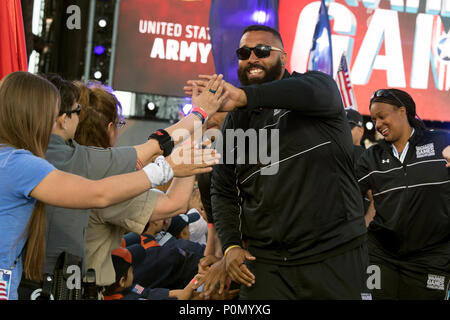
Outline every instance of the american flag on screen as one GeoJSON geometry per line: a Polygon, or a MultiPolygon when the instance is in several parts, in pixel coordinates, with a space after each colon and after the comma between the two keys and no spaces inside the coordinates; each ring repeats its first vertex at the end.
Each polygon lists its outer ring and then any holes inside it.
{"type": "Polygon", "coordinates": [[[341,58],[339,66],[336,77],[337,77],[336,81],[340,91],[345,109],[351,108],[357,110],[356,100],[355,100],[354,96],[348,68],[345,53],[344,53],[341,58]]]}
{"type": "Polygon", "coordinates": [[[7,293],[7,282],[3,281],[0,280],[0,300],[8,300],[7,293]]]}

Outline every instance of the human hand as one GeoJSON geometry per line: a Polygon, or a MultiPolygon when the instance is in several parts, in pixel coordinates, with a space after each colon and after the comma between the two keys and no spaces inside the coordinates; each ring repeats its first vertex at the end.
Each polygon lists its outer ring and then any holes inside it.
{"type": "MultiPolygon", "coordinates": [[[[237,107],[242,107],[247,105],[247,98],[245,92],[241,89],[236,87],[230,83],[223,80],[224,84],[224,90],[227,95],[219,110],[217,111],[226,112],[231,111],[237,107]]],[[[202,79],[211,81],[212,76],[208,75],[199,75],[199,78],[202,79]]]]}
{"type": "Polygon", "coordinates": [[[227,93],[224,92],[224,87],[225,81],[222,81],[223,75],[219,75],[219,76],[215,74],[211,76],[205,81],[198,83],[194,81],[191,85],[190,90],[190,94],[188,94],[192,96],[192,107],[200,107],[209,115],[207,116],[212,116],[219,108],[227,97],[227,93]]]}
{"type": "Polygon", "coordinates": [[[224,258],[226,267],[226,271],[233,281],[245,285],[249,287],[255,283],[255,277],[250,271],[244,263],[247,259],[252,261],[256,259],[255,257],[251,255],[248,251],[243,249],[239,247],[234,247],[229,250],[226,254],[224,258]]]}
{"type": "Polygon", "coordinates": [[[172,290],[169,291],[169,297],[175,297],[179,300],[189,300],[193,297],[195,288],[194,287],[195,283],[202,277],[200,275],[196,275],[184,289],[180,289],[172,290]]]}
{"type": "Polygon", "coordinates": [[[194,291],[192,290],[186,290],[186,288],[182,289],[169,290],[169,297],[172,298],[176,298],[179,300],[190,300],[192,296],[194,291]]]}
{"type": "MultiPolygon", "coordinates": [[[[211,293],[210,297],[209,295],[209,300],[231,300],[235,298],[239,293],[240,289],[237,289],[231,290],[226,289],[222,292],[224,293],[219,294],[217,290],[211,293]]],[[[201,298],[201,293],[200,296],[201,298]]]]}
{"type": "Polygon", "coordinates": [[[450,168],[450,146],[448,146],[443,150],[442,154],[444,158],[445,158],[447,162],[446,167],[450,168]]]}
{"type": "Polygon", "coordinates": [[[216,262],[220,260],[221,259],[213,255],[209,255],[200,259],[198,266],[198,273],[200,274],[204,274],[208,271],[210,266],[214,264],[216,262]]]}
{"type": "Polygon", "coordinates": [[[221,156],[215,149],[204,148],[190,141],[188,143],[184,143],[173,150],[173,151],[166,159],[172,168],[175,177],[184,177],[212,171],[212,166],[218,163],[221,156]]]}
{"type": "MultiPolygon", "coordinates": [[[[219,286],[217,292],[220,296],[224,293],[224,289],[227,281],[227,274],[225,266],[225,259],[220,259],[211,265],[201,279],[198,280],[194,287],[196,289],[203,285],[202,291],[199,298],[210,299],[212,294],[215,290],[217,285],[219,286]]],[[[206,264],[212,261],[205,261],[206,264]]]]}
{"type": "MultiPolygon", "coordinates": [[[[241,107],[247,105],[247,100],[246,95],[244,91],[223,80],[224,89],[226,96],[223,102],[218,111],[221,112],[226,112],[231,111],[237,107],[241,107]]],[[[183,88],[187,96],[188,95],[193,95],[193,89],[195,85],[198,92],[202,92],[208,90],[207,86],[209,82],[213,80],[214,75],[199,75],[200,80],[188,80],[187,85],[183,88]]]]}

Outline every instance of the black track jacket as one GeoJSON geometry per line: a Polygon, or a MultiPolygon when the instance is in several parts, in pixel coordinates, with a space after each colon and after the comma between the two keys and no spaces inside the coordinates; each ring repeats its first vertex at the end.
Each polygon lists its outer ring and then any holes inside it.
{"type": "Polygon", "coordinates": [[[374,219],[369,226],[370,239],[374,240],[389,254],[399,258],[424,253],[428,250],[436,251],[436,247],[440,247],[438,251],[444,254],[436,267],[450,264],[450,169],[445,167],[446,161],[442,155],[442,150],[450,144],[450,134],[444,132],[416,129],[409,141],[409,147],[403,164],[393,155],[392,145],[384,140],[368,149],[358,161],[356,172],[363,194],[370,188],[374,197],[376,213],[374,219]]]}
{"type": "Polygon", "coordinates": [[[216,165],[213,170],[211,197],[215,225],[224,250],[231,245],[240,245],[242,240],[247,241],[249,251],[261,262],[277,264],[299,264],[317,262],[334,254],[349,244],[356,246],[366,232],[362,200],[354,172],[352,158],[352,138],[339,92],[334,80],[326,74],[314,71],[301,74],[294,72],[292,76],[286,71],[283,79],[263,84],[243,87],[249,104],[244,108],[238,108],[229,113],[222,127],[223,136],[235,129],[255,129],[258,142],[249,139],[244,148],[231,139],[225,139],[222,157],[223,164],[216,165]],[[258,155],[257,163],[252,161],[251,147],[258,147],[258,153],[265,150],[260,141],[267,142],[267,149],[280,156],[270,164],[258,155]],[[271,143],[272,130],[279,130],[279,143],[271,143]],[[266,170],[277,166],[278,171],[269,175],[266,170]],[[259,129],[266,129],[266,136],[259,129]]]}

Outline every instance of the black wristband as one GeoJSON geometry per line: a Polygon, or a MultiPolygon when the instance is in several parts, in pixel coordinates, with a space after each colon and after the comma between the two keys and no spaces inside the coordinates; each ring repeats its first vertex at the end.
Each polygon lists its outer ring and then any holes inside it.
{"type": "Polygon", "coordinates": [[[159,143],[160,147],[163,152],[163,156],[166,157],[171,154],[172,151],[174,147],[174,142],[171,136],[163,129],[158,129],[153,133],[149,136],[148,140],[153,139],[157,140],[159,143]]]}

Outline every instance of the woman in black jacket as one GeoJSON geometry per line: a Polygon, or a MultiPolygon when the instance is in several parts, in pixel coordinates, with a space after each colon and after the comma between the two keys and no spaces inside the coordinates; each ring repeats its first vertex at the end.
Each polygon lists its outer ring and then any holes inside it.
{"type": "Polygon", "coordinates": [[[450,269],[450,170],[447,166],[450,141],[450,133],[427,130],[416,114],[415,103],[408,93],[395,89],[382,89],[376,91],[370,101],[371,116],[377,130],[384,136],[384,140],[373,146],[364,153],[357,164],[357,177],[363,194],[370,190],[373,196],[376,213],[369,227],[369,252],[371,264],[379,266],[381,278],[372,293],[375,299],[444,299],[449,289],[450,269]]]}

